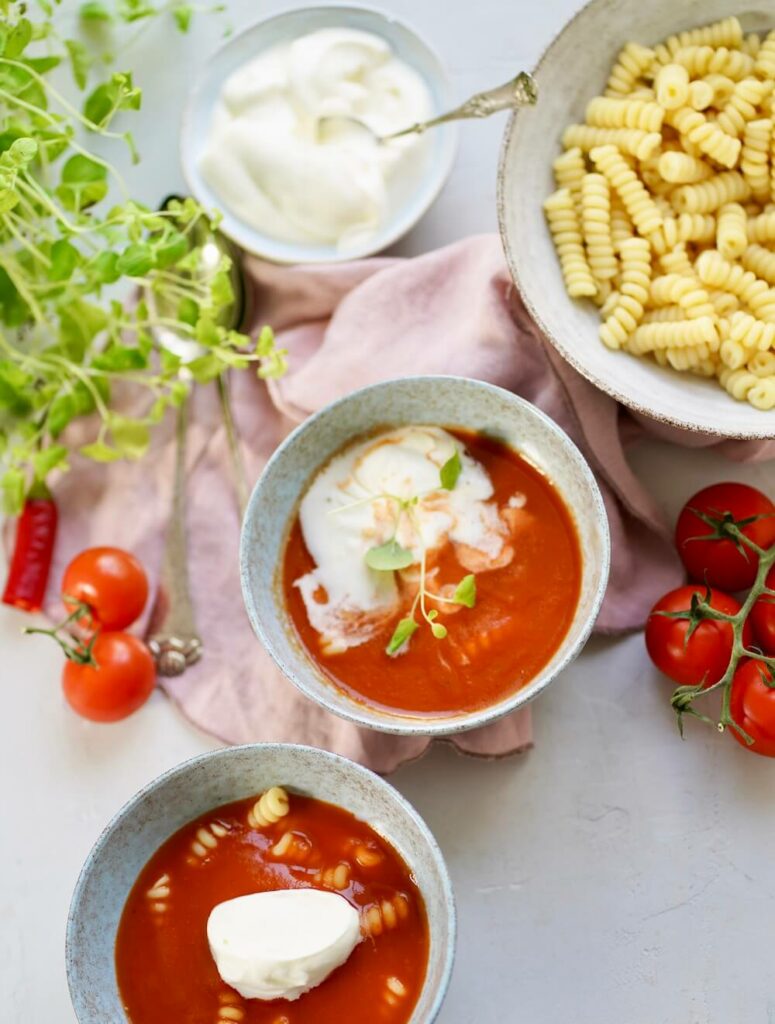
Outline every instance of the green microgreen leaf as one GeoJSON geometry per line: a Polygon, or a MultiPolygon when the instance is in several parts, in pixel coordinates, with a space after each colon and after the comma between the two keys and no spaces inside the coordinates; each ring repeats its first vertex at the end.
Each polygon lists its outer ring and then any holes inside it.
{"type": "Polygon", "coordinates": [[[445,639],[449,633],[447,629],[444,625],[432,621],[431,626],[432,635],[437,639],[445,639]]]}
{"type": "Polygon", "coordinates": [[[475,576],[472,574],[468,574],[460,581],[455,590],[453,597],[454,602],[470,609],[475,606],[477,593],[475,576]]]}
{"type": "Polygon", "coordinates": [[[414,557],[411,551],[403,547],[393,538],[385,543],[370,549],[366,552],[365,561],[369,568],[379,571],[393,571],[406,568],[413,563],[414,557]]]}
{"type": "Polygon", "coordinates": [[[462,463],[459,452],[456,448],[453,454],[443,465],[440,470],[440,480],[441,488],[448,490],[453,490],[462,471],[462,463]]]}
{"type": "Polygon", "coordinates": [[[174,7],[172,12],[177,26],[180,31],[184,33],[188,31],[193,14],[194,8],[189,4],[184,3],[174,7]]]}
{"type": "Polygon", "coordinates": [[[87,2],[82,3],[79,9],[79,15],[82,20],[97,22],[111,22],[113,19],[112,13],[106,5],[98,0],[87,0],[87,2]]]}
{"type": "Polygon", "coordinates": [[[419,627],[417,622],[411,617],[407,617],[400,620],[397,625],[386,648],[387,655],[396,655],[408,642],[419,627]]]}
{"type": "Polygon", "coordinates": [[[77,40],[69,39],[64,42],[70,58],[71,67],[74,79],[79,89],[84,89],[86,85],[91,64],[91,59],[87,50],[83,43],[77,40]]]}

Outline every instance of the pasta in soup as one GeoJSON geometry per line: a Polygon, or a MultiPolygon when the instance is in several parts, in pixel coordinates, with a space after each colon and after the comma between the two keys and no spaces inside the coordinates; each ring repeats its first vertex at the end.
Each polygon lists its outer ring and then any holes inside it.
{"type": "Polygon", "coordinates": [[[129,894],[120,922],[116,942],[116,972],[122,1003],[131,1024],[230,1024],[338,1024],[352,1018],[352,1006],[373,1007],[373,1018],[389,1024],[406,1024],[420,995],[427,969],[429,941],[425,907],[410,870],[392,846],[363,822],[336,806],[274,787],[261,796],[219,807],[176,832],[151,858],[129,894]],[[312,897],[316,915],[336,913],[354,925],[350,942],[323,971],[317,934],[324,934],[326,922],[299,919],[297,903],[304,893],[312,897]],[[271,921],[277,936],[260,934],[260,921],[250,917],[251,908],[267,896],[273,905],[271,921]],[[317,927],[311,957],[300,948],[289,973],[287,946],[301,943],[317,927]],[[311,987],[304,983],[305,973],[312,977],[311,987]],[[297,915],[284,922],[284,913],[297,915]]]}
{"type": "Polygon", "coordinates": [[[581,566],[579,545],[571,516],[555,488],[532,464],[500,441],[461,430],[422,425],[386,430],[353,442],[318,472],[305,494],[287,540],[283,564],[283,595],[298,638],[319,669],[337,686],[361,702],[412,714],[441,716],[480,709],[509,696],[535,676],[559,648],[573,618],[579,597],[581,566]]]}

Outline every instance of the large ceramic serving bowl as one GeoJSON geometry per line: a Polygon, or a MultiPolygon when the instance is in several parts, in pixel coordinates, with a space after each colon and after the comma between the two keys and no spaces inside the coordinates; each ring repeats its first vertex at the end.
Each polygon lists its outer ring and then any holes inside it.
{"type": "Polygon", "coordinates": [[[448,985],[454,957],[456,927],[454,897],[444,860],[435,840],[418,814],[392,786],[366,769],[336,755],[310,747],[281,744],[256,744],[216,750],[183,763],[147,785],[116,814],[92,849],[76,885],[67,926],[66,963],[72,1001],[80,1024],[127,1024],[116,983],[114,949],[117,928],[125,900],[141,869],[162,843],[179,828],[214,807],[248,797],[275,785],[338,805],[369,824],[395,847],[412,871],[425,902],[430,930],[429,966],[424,986],[410,1024],[428,1024],[436,1018],[448,985]]]}
{"type": "Polygon", "coordinates": [[[452,169],[457,148],[457,126],[450,124],[435,130],[427,136],[428,155],[423,175],[415,190],[375,233],[358,245],[340,251],[336,246],[285,242],[267,235],[246,224],[225,207],[199,171],[199,160],[205,149],[210,123],[223,83],[239,67],[268,48],[322,28],[343,27],[369,32],[385,39],[399,58],[419,73],[430,91],[434,110],[440,113],[455,106],[454,94],[445,70],[436,54],[411,28],[387,14],[366,7],[336,4],[303,8],[286,12],[259,22],[230,38],[203,66],[195,79],[182,120],[180,145],[183,172],[191,192],[207,208],[224,210],[220,228],[230,238],[248,252],[279,263],[329,263],[366,256],[382,251],[407,233],[425,213],[440,192],[452,169]]]}
{"type": "Polygon", "coordinates": [[[648,360],[609,350],[599,339],[599,313],[591,303],[568,298],[544,217],[542,203],[554,188],[552,161],[561,151],[561,136],[568,123],[583,122],[586,105],[592,97],[601,93],[620,48],[631,40],[653,45],[673,33],[737,14],[745,29],[775,28],[775,10],[768,0],[593,0],[570,21],[545,52],[535,71],[540,99],[537,107],[516,113],[509,122],[502,147],[498,184],[498,203],[501,234],[512,275],[529,311],[550,341],[570,364],[601,389],[636,411],[668,424],[723,437],[758,438],[775,436],[775,412],[763,412],[730,397],[715,381],[678,373],[648,360]]]}
{"type": "Polygon", "coordinates": [[[441,377],[406,377],[355,391],[312,416],[285,440],[267,465],[252,494],[243,524],[240,559],[243,594],[250,620],[259,638],[287,677],[307,696],[332,712],[363,726],[397,734],[446,735],[484,725],[522,706],[539,694],[579,652],[590,633],[604,594],[609,568],[609,532],[602,498],[590,468],[574,444],[554,422],[530,403],[500,388],[472,379],[441,377]],[[299,643],[283,603],[281,572],[283,548],[300,500],[314,474],[348,442],[376,428],[415,423],[454,427],[489,433],[514,448],[544,472],[562,496],[573,517],[579,537],[583,560],[581,594],[575,615],[564,640],[549,662],[531,681],[501,701],[478,711],[438,717],[393,712],[365,705],[336,687],[319,669],[299,643]]]}

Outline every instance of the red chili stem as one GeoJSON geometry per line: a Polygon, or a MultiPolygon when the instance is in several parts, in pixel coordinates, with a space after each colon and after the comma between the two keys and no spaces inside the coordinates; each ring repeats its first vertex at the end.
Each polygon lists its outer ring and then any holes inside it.
{"type": "Polygon", "coordinates": [[[27,612],[37,612],[42,610],[51,563],[56,533],[58,516],[56,504],[43,484],[34,487],[26,500],[22,513],[18,518],[14,548],[2,602],[27,612]]]}

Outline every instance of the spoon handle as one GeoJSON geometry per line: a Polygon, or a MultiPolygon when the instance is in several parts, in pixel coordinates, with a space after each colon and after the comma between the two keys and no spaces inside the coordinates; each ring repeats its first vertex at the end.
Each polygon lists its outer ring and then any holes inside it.
{"type": "Polygon", "coordinates": [[[516,77],[500,86],[474,95],[456,108],[425,122],[418,123],[408,128],[382,137],[382,141],[396,138],[415,133],[421,133],[430,128],[443,123],[457,120],[475,118],[485,118],[501,110],[524,106],[534,105],[537,101],[538,95],[536,82],[528,72],[520,72],[516,77]]]}

